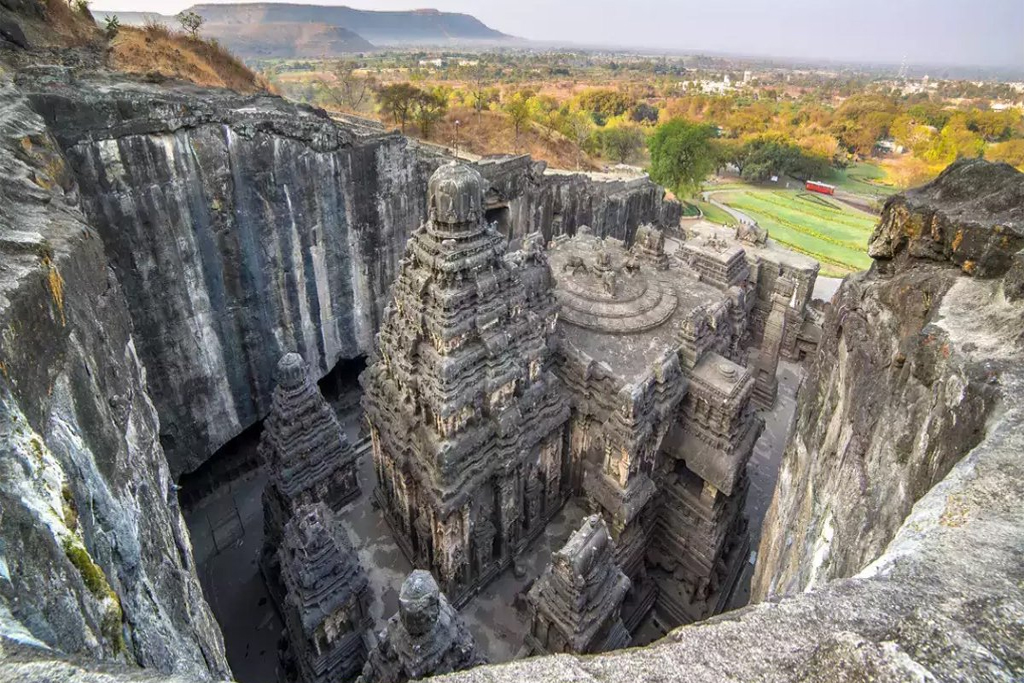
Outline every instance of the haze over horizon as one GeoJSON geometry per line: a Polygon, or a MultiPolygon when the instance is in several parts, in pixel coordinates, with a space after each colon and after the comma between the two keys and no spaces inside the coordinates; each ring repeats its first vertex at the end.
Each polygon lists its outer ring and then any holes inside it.
{"type": "MultiPolygon", "coordinates": [[[[544,0],[518,0],[514,3],[482,0],[323,0],[291,4],[340,5],[369,10],[410,10],[429,6],[439,10],[473,15],[491,28],[520,38],[551,43],[663,50],[698,51],[817,60],[898,63],[905,58],[912,64],[1015,67],[1024,70],[1024,2],[1019,0],[907,0],[862,0],[845,6],[809,0],[780,0],[771,4],[758,0],[732,0],[726,7],[705,2],[658,0],[565,0],[554,4],[544,0]]],[[[97,11],[140,11],[173,14],[196,3],[185,0],[98,0],[97,11]]],[[[230,0],[209,0],[210,4],[241,4],[230,0]]]]}

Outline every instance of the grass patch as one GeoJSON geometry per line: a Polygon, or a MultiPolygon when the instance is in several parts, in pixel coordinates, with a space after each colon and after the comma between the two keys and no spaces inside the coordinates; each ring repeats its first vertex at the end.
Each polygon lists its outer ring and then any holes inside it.
{"type": "Polygon", "coordinates": [[[825,198],[799,190],[765,190],[749,188],[742,191],[731,191],[717,195],[719,200],[747,214],[768,230],[771,238],[792,249],[818,259],[822,264],[822,276],[841,276],[853,271],[865,269],[870,266],[871,260],[867,253],[867,242],[877,221],[869,215],[830,202],[825,198]]]}
{"type": "Polygon", "coordinates": [[[899,191],[895,186],[886,183],[886,170],[875,164],[866,162],[860,162],[849,166],[845,169],[835,171],[829,182],[850,193],[872,198],[889,196],[899,191]]]}
{"type": "Polygon", "coordinates": [[[738,223],[732,215],[718,207],[703,201],[697,201],[696,203],[704,214],[704,218],[710,222],[731,227],[735,227],[738,223]]]}

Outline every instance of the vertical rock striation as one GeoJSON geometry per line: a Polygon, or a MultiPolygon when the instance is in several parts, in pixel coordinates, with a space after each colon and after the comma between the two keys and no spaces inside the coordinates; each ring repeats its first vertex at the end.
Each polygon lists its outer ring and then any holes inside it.
{"type": "Polygon", "coordinates": [[[102,243],[77,208],[79,190],[58,146],[41,119],[7,86],[0,85],[0,174],[0,337],[0,633],[4,638],[94,660],[119,661],[200,680],[229,677],[220,631],[205,601],[195,571],[189,536],[178,508],[175,487],[160,443],[158,415],[148,396],[146,374],[136,350],[132,322],[121,286],[107,265],[102,243]]]}

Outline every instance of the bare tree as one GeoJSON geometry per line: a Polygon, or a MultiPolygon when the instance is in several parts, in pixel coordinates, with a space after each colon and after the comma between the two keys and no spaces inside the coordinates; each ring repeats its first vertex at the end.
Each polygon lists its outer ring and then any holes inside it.
{"type": "Polygon", "coordinates": [[[470,84],[470,93],[474,109],[478,120],[483,110],[489,105],[489,95],[485,79],[485,69],[482,63],[473,67],[472,78],[470,84]]]}
{"type": "Polygon", "coordinates": [[[594,125],[590,117],[583,112],[574,112],[570,114],[566,124],[568,136],[575,143],[576,149],[576,153],[577,171],[581,169],[582,163],[582,159],[585,153],[585,147],[590,140],[593,134],[594,125]]]}
{"type": "Polygon", "coordinates": [[[178,13],[177,18],[184,31],[190,34],[193,39],[198,39],[199,30],[205,22],[205,18],[195,12],[189,10],[178,13]]]}
{"type": "Polygon", "coordinates": [[[338,105],[345,109],[358,112],[363,105],[368,102],[373,92],[373,80],[358,73],[358,65],[353,62],[339,61],[333,63],[330,68],[333,79],[332,83],[321,81],[325,91],[338,105]]]}

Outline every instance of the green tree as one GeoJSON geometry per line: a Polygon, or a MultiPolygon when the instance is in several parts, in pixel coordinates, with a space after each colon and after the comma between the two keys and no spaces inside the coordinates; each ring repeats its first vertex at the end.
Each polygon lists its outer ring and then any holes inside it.
{"type": "Polygon", "coordinates": [[[607,89],[588,89],[575,98],[576,108],[591,114],[595,121],[603,121],[613,117],[621,116],[632,106],[633,102],[627,94],[607,89]]]}
{"type": "Polygon", "coordinates": [[[118,16],[116,14],[112,15],[107,15],[104,17],[105,25],[104,32],[105,36],[109,41],[116,37],[120,29],[120,24],[118,16]]]}
{"type": "Polygon", "coordinates": [[[431,131],[435,123],[439,121],[447,111],[449,90],[442,88],[436,88],[431,91],[419,91],[412,103],[412,115],[418,127],[422,137],[429,139],[431,131]]]}
{"type": "Polygon", "coordinates": [[[414,103],[419,96],[421,91],[410,83],[397,83],[381,87],[377,94],[377,99],[380,110],[385,116],[390,118],[394,123],[399,125],[403,133],[412,113],[414,103]]]}
{"type": "Polygon", "coordinates": [[[653,180],[671,189],[681,196],[686,196],[692,193],[715,167],[716,161],[716,152],[713,142],[717,130],[711,125],[694,123],[681,119],[674,119],[659,126],[648,141],[651,160],[650,175],[653,180]]]}
{"type": "Polygon", "coordinates": [[[644,147],[645,139],[644,132],[635,126],[616,126],[602,130],[600,134],[601,147],[605,156],[621,163],[627,163],[634,160],[644,147]]]}
{"type": "Polygon", "coordinates": [[[774,176],[790,176],[802,180],[825,177],[831,173],[830,161],[825,158],[807,153],[797,146],[778,136],[762,136],[751,140],[744,144],[738,155],[742,160],[741,177],[752,182],[762,182],[774,176]]]}
{"type": "Polygon", "coordinates": [[[923,151],[922,156],[925,161],[931,164],[945,166],[960,158],[981,156],[984,149],[984,142],[979,135],[968,128],[966,119],[963,115],[959,114],[949,120],[927,149],[923,151]]]}
{"type": "Polygon", "coordinates": [[[629,119],[637,123],[656,124],[659,118],[659,110],[655,107],[645,102],[640,102],[631,109],[629,113],[629,119]]]}
{"type": "Polygon", "coordinates": [[[512,94],[501,107],[509,117],[514,129],[516,150],[518,150],[520,134],[522,129],[529,121],[531,111],[529,94],[521,91],[512,94]]]}
{"type": "Polygon", "coordinates": [[[1024,139],[1013,139],[992,145],[985,153],[986,158],[993,161],[1002,161],[1024,171],[1024,139]]]}

